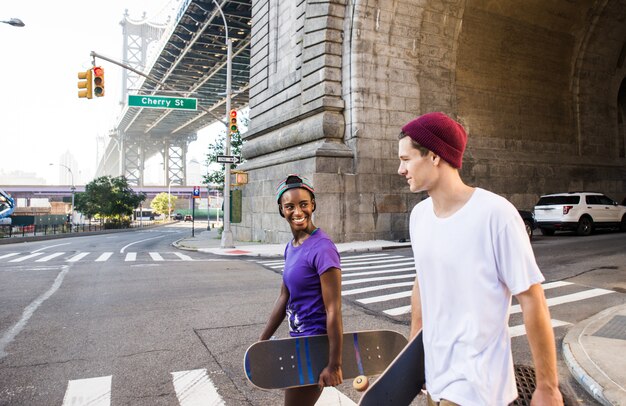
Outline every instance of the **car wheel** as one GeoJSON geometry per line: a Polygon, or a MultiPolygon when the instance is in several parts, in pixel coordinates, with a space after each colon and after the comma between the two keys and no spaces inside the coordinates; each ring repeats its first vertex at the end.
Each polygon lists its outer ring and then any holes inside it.
{"type": "Polygon", "coordinates": [[[626,232],[626,215],[624,215],[621,220],[620,226],[620,230],[623,232],[626,232]]]}
{"type": "Polygon", "coordinates": [[[546,236],[550,236],[554,235],[555,231],[556,230],[545,228],[540,228],[541,233],[546,236]]]}
{"type": "Polygon", "coordinates": [[[524,220],[524,222],[527,234],[529,238],[532,238],[533,234],[533,228],[531,222],[527,220],[524,220]]]}
{"type": "Polygon", "coordinates": [[[592,219],[586,216],[580,219],[578,223],[577,230],[577,234],[581,236],[587,236],[591,234],[593,227],[593,223],[592,219]]]}

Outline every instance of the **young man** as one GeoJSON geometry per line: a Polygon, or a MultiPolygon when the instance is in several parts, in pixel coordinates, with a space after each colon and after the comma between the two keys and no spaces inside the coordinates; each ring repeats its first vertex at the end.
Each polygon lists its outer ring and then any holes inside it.
{"type": "Polygon", "coordinates": [[[399,174],[405,177],[412,192],[427,192],[429,197],[415,206],[410,215],[410,235],[417,273],[412,296],[411,339],[422,329],[425,352],[426,387],[429,395],[429,404],[490,405],[509,405],[517,396],[508,324],[511,298],[514,294],[521,306],[536,373],[537,386],[533,396],[533,405],[563,405],[558,386],[555,343],[549,313],[541,283],[544,279],[538,267],[522,221],[516,209],[504,198],[483,189],[468,186],[461,180],[459,172],[467,140],[463,127],[443,113],[429,113],[412,120],[403,127],[399,139],[399,174]]]}

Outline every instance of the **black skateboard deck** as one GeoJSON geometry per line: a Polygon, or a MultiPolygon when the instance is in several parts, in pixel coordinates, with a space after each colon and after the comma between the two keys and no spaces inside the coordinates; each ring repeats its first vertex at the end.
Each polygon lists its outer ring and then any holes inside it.
{"type": "MultiPolygon", "coordinates": [[[[244,356],[244,370],[249,381],[254,385],[263,389],[282,389],[317,384],[321,371],[328,365],[328,337],[324,335],[261,341],[256,343],[249,347],[244,356]]],[[[407,340],[403,335],[395,331],[383,330],[344,333],[343,337],[342,358],[342,373],[344,379],[352,379],[357,377],[380,374],[396,357],[406,346],[407,340]]]]}
{"type": "Polygon", "coordinates": [[[374,383],[367,390],[363,395],[359,403],[360,406],[409,405],[420,392],[425,382],[424,361],[424,351],[421,331],[400,353],[374,383]]]}

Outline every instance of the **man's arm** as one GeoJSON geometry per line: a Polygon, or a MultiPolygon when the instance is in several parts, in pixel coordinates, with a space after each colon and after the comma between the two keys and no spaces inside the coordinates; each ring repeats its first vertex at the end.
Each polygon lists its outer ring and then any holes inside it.
{"type": "Polygon", "coordinates": [[[422,328],[422,315],[421,298],[419,284],[416,276],[412,291],[411,302],[411,321],[409,341],[413,339],[422,328]]]}
{"type": "Polygon", "coordinates": [[[556,364],[556,356],[555,341],[550,316],[543,289],[540,284],[534,284],[526,291],[516,295],[522,309],[525,327],[535,367],[536,377],[536,388],[530,405],[563,405],[563,399],[558,387],[558,376],[556,364]]]}

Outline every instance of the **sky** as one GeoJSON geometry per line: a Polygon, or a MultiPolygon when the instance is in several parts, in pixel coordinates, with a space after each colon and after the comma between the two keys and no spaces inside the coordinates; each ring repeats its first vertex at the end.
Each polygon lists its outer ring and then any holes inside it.
{"type": "MultiPolygon", "coordinates": [[[[59,184],[59,167],[51,167],[49,163],[59,163],[61,155],[68,151],[76,158],[78,169],[73,171],[76,185],[87,182],[94,178],[97,162],[98,146],[97,137],[104,137],[108,143],[108,131],[114,127],[121,112],[122,68],[100,59],[95,62],[105,69],[105,97],[86,99],[77,97],[77,73],[91,68],[90,52],[94,51],[115,60],[122,61],[122,21],[126,8],[131,20],[141,20],[145,11],[147,21],[166,22],[168,14],[173,18],[182,0],[111,0],[90,2],[82,0],[49,1],[45,0],[0,1],[0,21],[18,17],[26,24],[23,28],[0,23],[0,175],[18,171],[33,173],[50,184],[59,184]]],[[[216,135],[219,126],[200,131],[197,140],[189,145],[188,160],[204,162],[206,148],[216,135]]],[[[146,184],[159,183],[156,177],[160,176],[160,163],[153,160],[146,163],[146,184]]]]}

